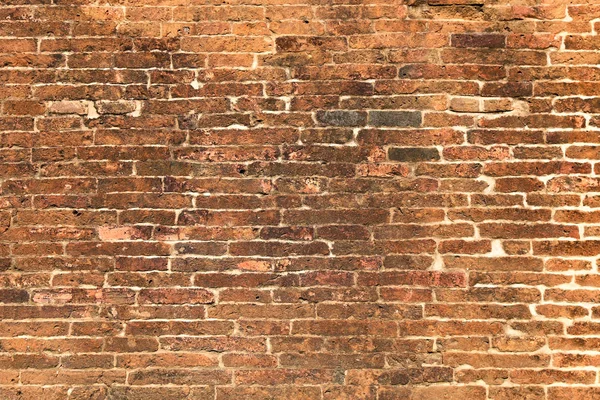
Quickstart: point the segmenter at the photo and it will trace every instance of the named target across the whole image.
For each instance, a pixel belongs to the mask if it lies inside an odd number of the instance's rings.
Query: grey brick
[[[319,124],[327,126],[363,126],[366,124],[367,116],[365,112],[336,110],[334,111],[318,111],[316,115]]]
[[[369,124],[373,126],[400,127],[417,127],[421,125],[422,121],[422,117],[421,112],[417,111],[369,111]]]

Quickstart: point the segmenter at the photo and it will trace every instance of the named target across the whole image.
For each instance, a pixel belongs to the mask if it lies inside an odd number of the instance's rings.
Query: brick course
[[[600,2],[596,0],[105,0],[2,0],[0,16],[0,399],[105,399],[478,400],[584,400],[599,398],[600,282],[596,260],[600,251],[600,67]]]

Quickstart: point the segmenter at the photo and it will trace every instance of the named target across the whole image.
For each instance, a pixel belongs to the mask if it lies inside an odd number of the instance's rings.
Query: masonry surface
[[[600,1],[566,0],[200,0],[2,0],[0,10],[0,399],[49,400],[229,400],[587,400],[600,398],[600,277],[597,264],[600,236]]]

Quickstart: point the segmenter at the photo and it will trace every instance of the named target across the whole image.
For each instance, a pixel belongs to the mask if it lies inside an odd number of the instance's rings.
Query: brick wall
[[[586,400],[599,398],[600,282],[596,262],[600,249],[600,83],[600,1],[568,0],[293,0],[2,0],[0,12],[0,399],[113,399],[460,400]]]

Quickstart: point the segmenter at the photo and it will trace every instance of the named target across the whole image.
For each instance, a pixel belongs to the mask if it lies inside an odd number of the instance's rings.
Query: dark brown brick
[[[388,157],[391,161],[408,162],[436,161],[440,159],[439,151],[434,148],[390,148],[388,151]]]

